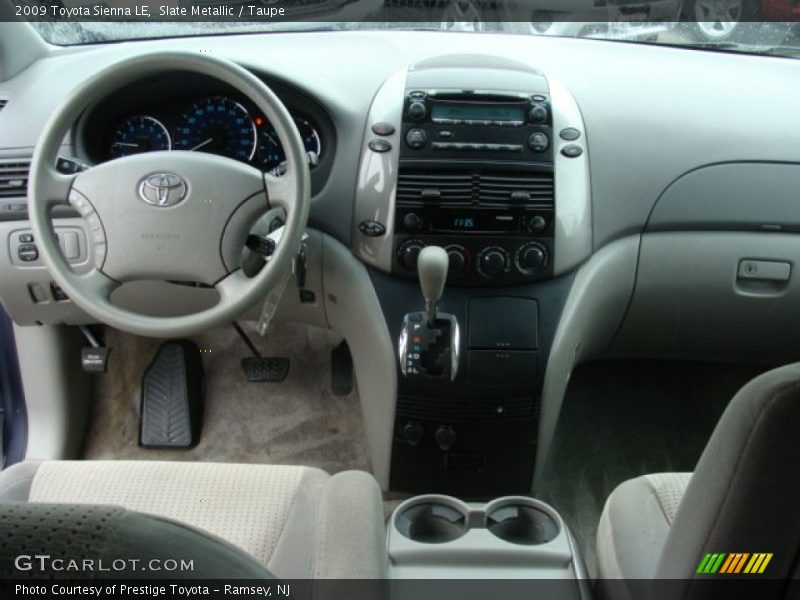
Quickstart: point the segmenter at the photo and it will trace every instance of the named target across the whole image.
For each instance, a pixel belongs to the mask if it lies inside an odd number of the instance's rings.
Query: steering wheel
[[[233,320],[269,293],[289,271],[299,250],[308,217],[310,201],[310,176],[304,147],[291,115],[275,94],[256,76],[230,61],[208,55],[173,52],[140,54],[109,66],[78,87],[56,110],[43,130],[32,158],[29,199],[30,220],[42,257],[53,278],[77,305],[97,320],[124,331],[151,337],[185,337]],[[68,176],[55,167],[61,142],[84,109],[123,85],[158,74],[181,71],[203,74],[223,82],[248,97],[273,125],[286,154],[287,173],[278,178],[236,160],[202,152],[166,151],[143,153],[116,159]],[[138,280],[189,281],[213,286],[219,293],[219,302],[204,311],[174,317],[152,316],[121,308],[111,302],[111,293],[123,283]],[[77,209],[88,225],[91,253],[87,272],[75,272],[63,257],[54,232],[51,211],[55,206],[67,204]],[[286,212],[285,229],[271,258],[257,274],[248,278],[241,268],[243,249],[251,227],[263,213],[278,206]]]

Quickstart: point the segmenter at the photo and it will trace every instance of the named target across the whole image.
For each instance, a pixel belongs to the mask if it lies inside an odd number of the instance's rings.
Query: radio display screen
[[[431,224],[431,230],[439,232],[471,232],[490,233],[511,232],[517,230],[517,217],[504,211],[466,210],[448,209],[441,209],[432,213]]]
[[[525,108],[521,105],[467,103],[437,102],[432,107],[431,116],[434,121],[442,119],[451,120],[466,120],[511,121],[525,121]]]

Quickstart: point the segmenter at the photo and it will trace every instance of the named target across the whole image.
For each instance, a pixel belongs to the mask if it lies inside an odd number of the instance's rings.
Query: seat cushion
[[[0,580],[17,579],[62,579],[67,575],[73,579],[149,579],[155,576],[173,579],[196,578],[211,579],[269,579],[273,576],[250,556],[221,539],[182,524],[155,516],[135,512],[116,506],[102,506],[87,504],[54,504],[23,502],[0,502]]]
[[[98,504],[113,505],[178,521],[224,539],[253,557],[275,575],[284,578],[348,578],[381,577],[385,574],[384,532],[380,489],[368,473],[352,471],[330,476],[319,469],[297,466],[251,465],[212,463],[125,461],[52,461],[16,465],[0,473],[0,500],[24,500],[41,503]]]
[[[691,478],[691,473],[663,473],[646,475],[626,481],[617,487],[607,500],[599,522],[597,538],[598,574],[601,579],[624,579],[630,581],[651,579],[655,574],[662,550],[682,497]]]

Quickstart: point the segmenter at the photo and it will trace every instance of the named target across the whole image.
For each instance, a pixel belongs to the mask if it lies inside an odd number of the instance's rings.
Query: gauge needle
[[[117,142],[115,142],[114,145],[117,146],[134,147],[132,148],[139,147],[139,144],[135,143]]]
[[[190,149],[190,151],[194,151],[199,149],[205,146],[213,141],[213,138],[208,138],[208,139],[202,142],[194,147]]]

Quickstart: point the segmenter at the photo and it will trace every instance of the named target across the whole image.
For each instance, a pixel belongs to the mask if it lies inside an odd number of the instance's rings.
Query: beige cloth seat
[[[384,578],[386,566],[385,539],[381,492],[373,477],[365,472],[349,471],[330,476],[320,469],[298,466],[250,465],[213,463],[122,461],[53,461],[20,463],[0,472],[0,501],[22,501],[41,503],[112,505],[173,520],[219,537],[253,557],[270,572],[279,578]]]
[[[692,600],[706,598],[708,589],[697,583],[711,576],[698,570],[705,554],[747,553],[749,560],[758,560],[758,555],[771,554],[768,566],[759,578],[787,581],[785,598],[796,597],[800,589],[800,437],[800,362],[766,372],[744,386],[732,400],[719,421],[693,473],[667,473],[643,476],[623,483],[609,495],[598,527],[597,546],[601,596],[614,600],[646,598],[651,599]]]

